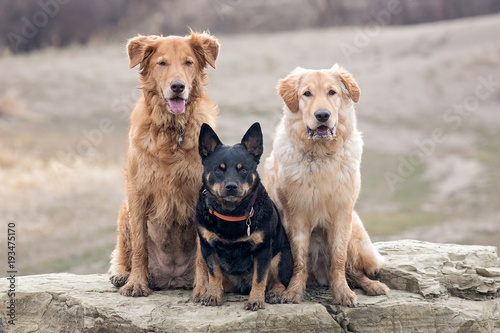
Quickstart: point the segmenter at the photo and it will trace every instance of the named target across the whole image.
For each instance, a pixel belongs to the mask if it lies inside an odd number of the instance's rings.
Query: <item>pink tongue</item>
[[[168,104],[172,112],[178,114],[183,112],[185,107],[185,100],[179,98],[176,98],[168,100]]]
[[[328,127],[326,126],[321,126],[316,129],[317,133],[324,134],[322,133],[327,133],[328,131]]]

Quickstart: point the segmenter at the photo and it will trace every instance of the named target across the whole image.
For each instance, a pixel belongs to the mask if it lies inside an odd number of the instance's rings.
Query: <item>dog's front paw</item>
[[[357,301],[357,297],[353,291],[346,285],[345,287],[338,287],[333,290],[333,301],[335,304],[339,304],[343,306],[352,307],[356,305]]]
[[[151,295],[152,291],[148,286],[147,283],[136,282],[129,280],[127,284],[123,286],[120,290],[120,294],[124,296],[138,297]]]
[[[263,296],[262,298],[257,298],[249,297],[248,301],[247,302],[244,307],[245,310],[249,310],[256,311],[259,309],[264,309],[265,307],[264,300]]]
[[[195,303],[199,303],[202,299],[205,294],[206,294],[207,290],[207,288],[200,286],[197,285],[193,290],[192,297],[191,295],[191,300]]]
[[[379,281],[373,280],[368,284],[369,285],[363,286],[364,291],[370,296],[386,295],[389,291],[389,288],[383,283]]]
[[[266,293],[266,302],[270,304],[276,304],[280,303],[282,298],[283,292],[284,291],[276,288],[273,288]]]
[[[114,286],[118,288],[122,287],[123,286],[127,283],[129,275],[130,274],[118,274],[116,275],[112,275],[109,279],[111,283]]]
[[[300,304],[302,301],[304,292],[302,288],[289,288],[283,292],[281,296],[281,303],[287,303]]]
[[[223,304],[223,291],[222,289],[218,289],[212,288],[209,287],[208,289],[201,299],[201,301],[202,305],[209,306],[219,306]]]

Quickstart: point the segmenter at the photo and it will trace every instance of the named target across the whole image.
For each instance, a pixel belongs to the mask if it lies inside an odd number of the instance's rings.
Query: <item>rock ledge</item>
[[[10,299],[7,292],[10,284],[4,277],[0,283],[0,312],[1,316],[0,331],[13,332],[232,332],[451,332],[500,332],[500,261],[495,247],[438,244],[407,240],[374,244],[387,260],[386,266],[381,270],[379,278],[392,289],[388,296],[367,297],[361,290],[356,290],[359,305],[354,309],[331,304],[331,298],[326,288],[308,288],[306,302],[299,305],[266,305],[266,309],[255,312],[242,310],[246,296],[226,295],[223,307],[210,308],[189,302],[191,291],[173,290],[156,292],[146,298],[127,298],[118,294],[108,281],[106,274],[76,275],[67,273],[17,277],[15,298],[16,310],[15,326],[8,324]]]

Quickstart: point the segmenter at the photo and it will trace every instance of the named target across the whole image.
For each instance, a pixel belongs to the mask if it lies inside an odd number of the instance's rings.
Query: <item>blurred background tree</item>
[[[25,52],[50,46],[56,47],[102,39],[124,38],[137,34],[185,34],[187,26],[197,31],[208,29],[213,33],[235,33],[294,30],[307,28],[352,25],[364,25],[374,20],[375,14],[391,6],[401,6],[402,10],[385,23],[391,25],[402,25],[459,18],[500,12],[500,0],[306,0],[279,0],[275,1],[255,0],[251,1],[235,0],[193,0],[189,1],[175,0],[111,0],[107,1],[91,0],[46,0],[26,1],[0,0],[0,52]],[[58,20],[51,20],[56,14]]]

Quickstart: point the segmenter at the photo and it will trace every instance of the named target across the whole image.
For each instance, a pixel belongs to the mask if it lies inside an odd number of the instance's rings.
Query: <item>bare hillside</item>
[[[402,27],[367,26],[319,29],[267,34],[217,35],[222,46],[216,70],[210,69],[208,92],[221,109],[218,128],[224,142],[235,143],[253,121],[260,121],[265,132],[266,156],[270,153],[272,131],[281,117],[281,101],[275,91],[276,82],[295,67],[324,68],[339,62],[353,73],[361,88],[361,99],[357,109],[359,127],[364,134],[365,150],[362,171],[362,192],[357,208],[374,240],[385,240],[405,237],[432,241],[474,244],[500,245],[500,213],[498,208],[500,177],[500,41],[495,35],[500,29],[500,15]],[[120,204],[124,198],[122,171],[127,140],[128,115],[139,92],[136,70],[129,70],[124,42],[76,46],[61,50],[49,49],[36,53],[0,58],[0,201],[1,220],[15,221],[17,227],[19,265],[23,274],[62,271],[86,273],[106,271],[115,236],[115,222]]]

